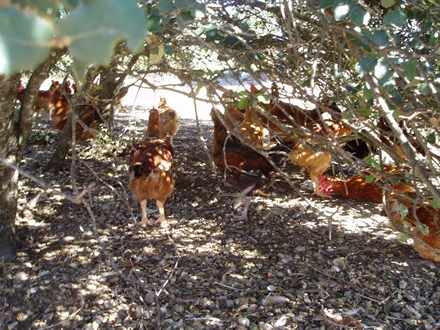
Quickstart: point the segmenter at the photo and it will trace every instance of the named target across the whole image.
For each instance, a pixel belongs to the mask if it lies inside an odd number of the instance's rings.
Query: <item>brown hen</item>
[[[389,223],[390,227],[401,231],[407,229],[409,229],[414,241],[413,246],[422,258],[439,262],[440,260],[440,241],[439,214],[439,210],[435,208],[427,203],[417,204],[415,205],[410,202],[400,200],[396,198],[390,201],[390,219]],[[401,214],[401,205],[405,205],[409,213],[403,218]]]
[[[154,225],[148,220],[147,211],[147,199],[156,199],[156,204],[160,215],[157,221],[158,224],[163,225],[166,223],[164,204],[168,197],[174,191],[175,181],[173,175],[173,155],[174,153],[172,145],[168,141],[161,139],[151,139],[136,143],[131,153],[130,162],[130,190],[137,198],[141,206],[142,212],[142,220],[139,225]]]
[[[362,174],[355,175],[345,180],[338,178],[328,178],[324,176],[320,179],[319,184],[322,191],[327,194],[335,193],[345,198],[363,201],[369,201],[377,203],[383,202],[383,197],[385,193],[384,183],[388,186],[391,194],[399,192],[408,195],[413,195],[415,192],[415,188],[401,181],[407,168],[400,168],[395,165],[388,165],[383,167],[383,173],[376,170],[371,169],[363,171]],[[374,181],[367,182],[367,178],[370,174],[375,176]]]
[[[312,137],[302,136],[301,139],[296,140],[295,145],[292,150],[289,159],[292,163],[303,167],[307,170],[314,185],[314,193],[319,196],[324,197],[328,197],[328,195],[323,193],[319,185],[319,182],[323,174],[329,168],[332,158],[332,153],[326,151],[326,146],[325,144],[313,139]],[[350,135],[352,131],[350,127],[346,126],[345,123],[328,120],[323,121],[325,122],[314,123],[308,127],[314,134],[319,135],[329,141],[339,137]],[[303,141],[315,146],[313,148],[306,145]]]
[[[160,97],[160,102],[157,109],[159,116],[159,120],[158,127],[159,133],[158,138],[165,138],[169,136],[170,143],[173,144],[173,138],[179,130],[180,124],[180,118],[176,111],[168,106],[164,97]]]
[[[214,131],[212,145],[212,158],[214,163],[221,171],[225,173],[230,182],[241,190],[240,197],[246,197],[242,215],[238,219],[243,220],[248,220],[248,211],[253,191],[263,187],[270,182],[271,174],[276,171],[273,166],[267,158],[253,148],[243,144],[239,140],[229,133],[223,123],[224,119],[222,115],[218,110],[212,109],[211,113],[211,117],[214,123]],[[279,165],[287,158],[289,148],[282,145],[278,145],[267,151],[268,157],[274,164]]]

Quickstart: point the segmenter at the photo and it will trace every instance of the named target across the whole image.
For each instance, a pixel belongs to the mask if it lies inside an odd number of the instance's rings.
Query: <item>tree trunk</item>
[[[20,108],[15,107],[20,82],[21,74],[15,74],[8,77],[0,76],[0,178],[0,260],[9,260],[14,257],[16,248],[15,226],[15,222],[17,210],[18,192],[18,171],[7,164],[18,166],[22,158],[23,150],[26,144],[27,138],[32,128],[34,110],[34,106],[39,88],[44,80],[48,77],[51,68],[60,58],[65,52],[57,52],[52,54],[33,72],[23,95]]]
[[[73,117],[71,113],[68,117],[62,133],[61,134],[59,143],[56,149],[51,158],[44,168],[45,171],[50,171],[57,172],[61,171],[64,167],[65,159],[71,147],[72,143],[72,125]]]

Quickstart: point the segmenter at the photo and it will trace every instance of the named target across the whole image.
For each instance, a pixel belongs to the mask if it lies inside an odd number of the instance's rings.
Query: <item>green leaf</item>
[[[416,224],[415,229],[420,232],[425,236],[428,236],[429,234],[429,228],[428,226],[424,224],[419,224],[421,225],[417,225]]]
[[[249,25],[249,24],[242,22],[240,22],[238,23],[241,29],[246,32],[249,31],[250,26]]]
[[[390,25],[396,27],[400,27],[404,25],[406,21],[406,17],[404,13],[400,10],[394,10],[390,11],[385,15],[383,19],[383,23],[386,25]]]
[[[411,42],[413,46],[416,50],[420,50],[426,47],[425,46],[425,45],[423,41],[418,38],[413,38]]]
[[[320,2],[319,8],[321,9],[330,8],[328,7],[333,7],[334,3],[335,5],[336,0],[324,0]]]
[[[400,206],[400,210],[401,218],[403,218],[407,217],[407,216],[409,212],[407,206],[401,203]]]
[[[391,184],[395,185],[399,183],[400,181],[400,179],[398,177],[394,176],[390,178]]]
[[[348,112],[344,112],[342,115],[342,119],[344,119],[350,121],[354,118],[354,116],[352,112],[350,111],[346,111]]]
[[[374,97],[374,95],[373,91],[369,88],[365,86],[364,85],[363,91],[363,95],[366,100],[372,100]]]
[[[427,142],[433,145],[435,145],[437,142],[436,133],[434,132],[430,133],[426,138]]]
[[[348,41],[357,40],[358,38],[358,37],[352,34],[348,33],[346,35]]]
[[[415,78],[416,72],[416,67],[414,62],[413,61],[409,61],[411,62],[406,63],[404,71],[406,76],[409,80],[413,80]]]
[[[367,176],[366,179],[366,183],[370,183],[374,181],[375,181],[376,177],[374,174],[371,174]]]
[[[50,42],[53,37],[54,33],[53,25],[48,21],[36,15],[19,11],[14,8],[8,8],[0,7],[0,74],[11,74],[25,68],[29,69],[33,69],[47,58],[50,52]]]
[[[410,238],[409,234],[405,233],[400,233],[399,236],[398,241],[404,243],[406,243]]]
[[[193,16],[191,11],[182,11],[179,16],[179,18],[182,22],[186,22],[194,20],[195,17]]]
[[[361,39],[357,39],[356,42],[356,44],[360,46],[363,49],[364,53],[372,53],[372,49],[365,41]],[[365,34],[363,35],[367,34],[369,39],[371,39],[371,33],[362,33]]]
[[[223,44],[229,47],[236,47],[240,45],[241,45],[241,43],[239,39],[237,37],[233,36],[228,36],[228,37],[224,39]]]
[[[147,18],[146,23],[146,30],[153,33],[159,33],[163,31],[163,26],[162,28],[160,16],[155,15],[151,15]]]
[[[166,46],[164,46],[166,54],[171,55],[174,53],[174,49],[171,45],[167,44],[164,45]]]
[[[356,5],[352,7],[352,8],[349,15],[350,19],[355,25],[360,26],[367,25],[371,17],[369,13],[361,8],[360,6]]]
[[[243,98],[238,102],[237,106],[239,110],[243,110],[248,104],[250,100],[249,97],[245,97]]]
[[[359,64],[360,64],[360,68],[362,73],[371,72],[374,70],[378,62],[378,61],[375,55],[368,55],[361,58]]]
[[[434,32],[434,33],[429,34],[429,42],[428,42],[430,46],[435,46],[437,42],[438,36],[438,34]]]
[[[188,9],[193,1],[191,0],[175,0],[175,2],[176,8],[181,9]]]
[[[333,8],[334,13],[334,17],[336,21],[342,21],[349,17],[351,9],[353,8],[355,4],[350,0],[337,0],[334,5]]]
[[[379,171],[381,170],[381,166],[380,165],[375,159],[371,158],[371,156],[368,156],[364,159],[367,164],[375,169]]]
[[[359,114],[364,116],[367,117],[371,116],[372,112],[372,109],[370,108],[368,109],[359,109],[358,112]]]
[[[382,7],[387,8],[391,7],[395,4],[395,0],[381,0],[380,2]]]
[[[440,201],[436,199],[432,201],[431,200],[431,205],[436,208],[440,208]]]
[[[157,8],[158,8],[161,15],[167,14],[169,12],[173,9],[174,5],[172,0],[160,0],[157,4]]]
[[[423,96],[426,96],[431,94],[431,89],[427,83],[422,83],[420,86],[420,91]]]
[[[115,44],[120,41],[126,39],[128,48],[135,50],[143,43],[146,26],[146,21],[143,9],[138,7],[134,0],[94,0],[94,1],[83,3],[79,6],[69,15],[61,21],[59,27],[60,35],[71,40],[70,49],[72,56],[77,58],[86,63],[91,64],[105,63],[112,55]]]
[[[380,46],[384,46],[388,44],[388,36],[385,30],[380,29],[382,30],[378,30],[374,31],[371,37],[371,39],[376,45]]]

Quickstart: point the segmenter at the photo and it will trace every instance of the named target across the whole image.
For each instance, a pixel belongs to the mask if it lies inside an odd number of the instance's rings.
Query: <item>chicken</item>
[[[224,116],[226,127],[229,131],[234,131],[236,127],[246,142],[254,147],[262,149],[266,138],[266,131],[260,120],[260,117],[253,108],[253,98],[248,98],[247,102],[249,103],[241,109],[239,107],[240,100],[228,97],[228,101],[225,107],[225,116]],[[258,90],[251,82],[250,89],[251,94],[255,94],[262,93],[262,90]]]
[[[38,94],[35,103],[35,113],[40,114],[42,109],[43,110],[44,110],[51,114],[54,105],[49,102],[51,97],[54,90],[60,87],[60,84],[56,81],[52,81],[51,85],[48,90],[42,90],[38,91]],[[18,90],[17,99],[21,102],[23,102],[24,98],[24,94],[26,90],[21,83]]]
[[[95,138],[97,134],[99,125],[102,123],[102,119],[97,110],[93,104],[86,104],[78,111],[78,115],[80,122],[76,123],[75,130],[76,140],[80,142]],[[71,109],[70,101],[70,97],[59,88],[56,88],[53,92],[49,101],[55,108],[53,118],[54,126],[59,132],[63,131],[65,125]]]
[[[99,94],[100,86],[94,85],[90,94],[90,100],[78,107],[78,121],[76,124],[76,139],[80,142],[95,138],[99,131],[99,127],[104,121],[102,113],[99,111],[99,107],[105,109],[109,108],[106,105],[102,106],[102,102],[99,101]],[[71,104],[70,102],[73,95],[77,93],[77,88],[76,84],[71,85],[71,84],[68,80],[62,89],[60,84],[56,82],[56,86],[48,102],[54,107],[55,111],[53,118],[54,126],[59,132],[63,131],[65,125],[71,110]],[[115,97],[115,107],[120,106],[121,99],[128,93],[128,87],[123,87]]]
[[[64,93],[68,95],[69,97],[73,96],[74,93],[73,92],[71,86],[70,88],[71,84],[70,81],[66,81],[64,85]],[[77,87],[74,87],[74,91],[76,88]]]
[[[296,141],[289,157],[289,159],[292,163],[306,168],[314,185],[314,192],[317,196],[328,197],[328,195],[322,192],[320,187],[319,182],[323,174],[329,167],[332,159],[332,154],[326,150],[327,147],[311,137],[302,136],[301,139]],[[342,122],[327,120],[323,121],[325,122],[314,123],[308,127],[311,131],[315,134],[328,139],[329,141],[339,137],[347,136],[352,132],[351,128],[346,125]],[[314,146],[313,148],[304,144],[301,140]]]
[[[130,156],[130,190],[137,198],[141,206],[142,212],[142,220],[139,225],[154,225],[149,220],[147,216],[147,199],[156,199],[156,204],[160,215],[157,221],[158,225],[165,225],[167,220],[165,215],[164,204],[168,197],[173,192],[175,185],[175,181],[173,175],[173,156],[174,152],[171,143],[162,139],[148,139],[135,144]]]
[[[250,85],[250,92],[254,94],[260,94],[264,93],[264,88],[259,89],[258,90],[252,82]]]
[[[370,146],[368,143],[361,138],[356,136],[351,140],[347,141],[343,146],[343,150],[351,154],[354,158],[359,159],[363,159],[369,155],[373,152],[375,152],[375,148]],[[324,112],[331,113],[332,118],[335,119],[335,118],[340,119],[342,112],[340,108],[338,107],[333,99],[329,97],[325,97],[321,99],[320,104],[325,107],[320,110]]]
[[[412,197],[415,193],[415,188],[401,181],[404,176],[405,172],[409,170],[408,168],[400,168],[394,165],[383,166],[382,172],[372,169],[366,170],[359,174],[353,176],[346,180],[343,180],[339,178],[329,178],[322,176],[319,182],[319,186],[324,193],[329,194],[335,193],[345,198],[363,201],[369,201],[377,203],[382,203],[385,191],[384,182],[386,179],[386,185],[389,186],[391,194],[399,192]],[[372,174],[376,176],[375,181],[367,182],[367,177]]]
[[[153,108],[149,111],[148,127],[147,125],[146,136],[148,138],[160,138],[159,123],[159,112],[157,109]]]
[[[226,125],[226,127],[230,130],[231,130],[236,126],[241,124],[245,118],[245,111],[244,109],[240,110],[235,102],[227,102],[225,109],[225,113],[224,117]]]
[[[259,117],[255,111],[252,107],[247,107],[245,111],[245,115],[243,121],[239,124],[239,129],[245,140],[251,145],[257,148],[263,149],[265,146],[266,132],[264,127],[261,123]]]
[[[404,232],[408,230],[412,236],[414,241],[413,246],[422,258],[439,262],[440,260],[440,239],[439,214],[439,210],[425,202],[414,205],[413,203],[396,198],[390,200],[389,224],[391,228]],[[404,217],[401,216],[401,205],[407,206],[408,214]]]
[[[287,133],[282,126],[301,127],[312,124],[321,119],[318,110],[305,110],[288,103],[279,100],[279,90],[277,84],[273,82],[272,87],[272,95],[269,104],[262,104],[266,111],[262,116],[262,119],[271,132],[272,135],[276,135],[285,142],[292,141],[291,134]]]
[[[330,165],[332,158],[332,153],[325,151],[326,145],[318,141],[327,139],[329,143],[336,138],[346,136],[352,134],[352,129],[342,122],[333,120],[326,120],[320,115],[324,112],[340,113],[337,107],[330,109],[331,104],[327,101],[322,104],[315,110],[305,110],[284,102],[278,100],[279,96],[278,84],[272,83],[272,96],[269,104],[261,104],[266,111],[262,114],[262,120],[266,124],[272,135],[275,135],[285,143],[294,143],[288,160],[295,164],[306,168],[314,185],[314,191],[316,195],[324,197],[329,197],[321,191],[319,185],[319,180]],[[297,131],[301,129],[313,133],[313,135],[319,135],[318,140],[307,134],[301,134]]]
[[[169,136],[170,143],[173,144],[173,138],[177,132],[180,126],[180,118],[176,111],[172,109],[168,106],[164,97],[160,97],[160,102],[158,106],[159,116],[159,126],[158,124],[159,132],[159,138],[165,138]]]
[[[234,184],[240,188],[241,192],[240,197],[245,197],[245,202],[242,215],[238,219],[243,220],[247,220],[251,197],[255,189],[259,189],[267,185],[270,181],[271,175],[275,170],[271,163],[261,154],[250,147],[242,144],[238,139],[228,133],[227,129],[222,122],[224,119],[219,111],[212,108],[211,115],[214,125],[214,129],[212,145],[212,158],[215,165],[222,171],[226,173],[228,179]],[[287,153],[290,149],[282,145],[278,145],[267,151],[270,158],[276,165],[280,165],[287,157]]]

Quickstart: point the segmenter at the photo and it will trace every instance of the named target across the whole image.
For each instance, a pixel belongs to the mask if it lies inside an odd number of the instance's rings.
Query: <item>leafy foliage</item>
[[[23,68],[33,69],[47,57],[50,51],[50,44],[53,34],[53,26],[50,22],[39,16],[26,13],[13,8],[6,8],[0,7],[0,45],[0,74],[11,74]]]
[[[133,50],[137,50],[141,44],[145,33],[146,23],[143,13],[139,8],[134,1],[100,0],[96,0],[92,2],[80,4],[73,12],[60,22],[58,37],[64,39],[69,46],[70,52],[75,62],[80,62],[81,66],[91,64],[100,63],[105,63],[112,55],[115,44],[123,39],[127,40],[127,46]],[[80,72],[85,72],[85,68],[81,68]]]

